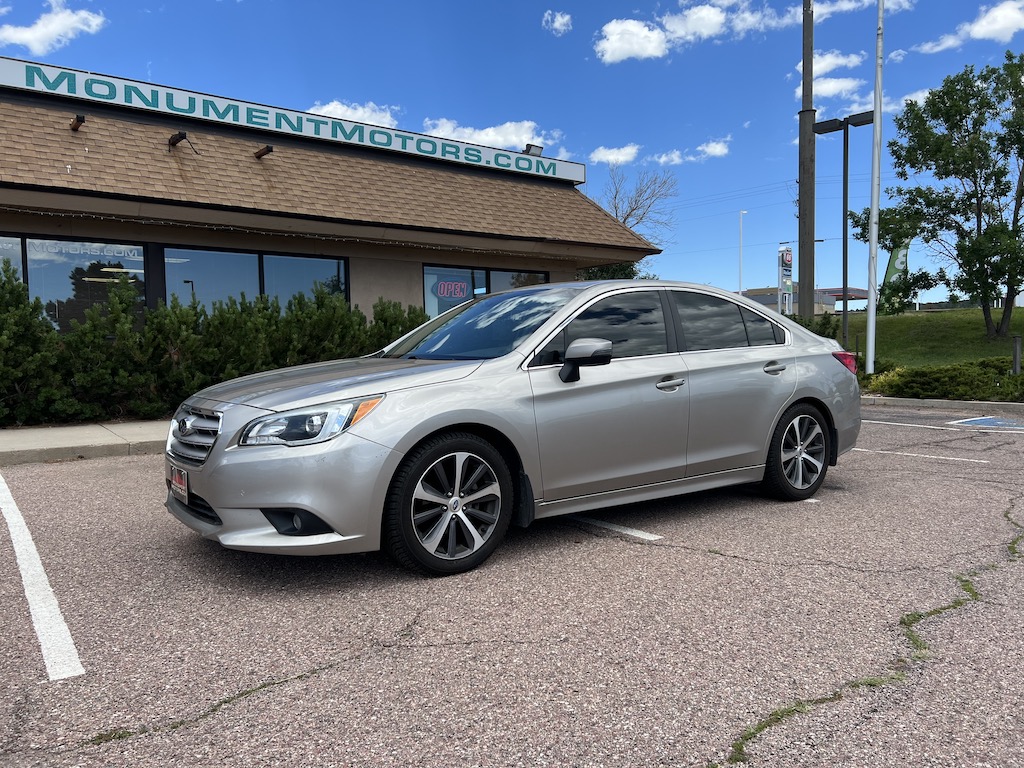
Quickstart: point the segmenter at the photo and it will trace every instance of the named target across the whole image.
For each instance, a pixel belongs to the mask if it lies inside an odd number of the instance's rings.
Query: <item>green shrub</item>
[[[287,366],[357,356],[366,352],[367,318],[358,308],[351,308],[343,294],[331,292],[317,283],[311,298],[303,294],[297,294],[289,300],[279,325],[278,337],[275,343],[275,357],[279,364]]]
[[[399,302],[381,298],[373,305],[373,321],[367,332],[367,345],[364,351],[370,353],[381,349],[400,337],[427,321],[429,317],[423,309],[410,305],[404,312]]]
[[[19,278],[10,260],[6,258],[0,264],[0,343],[0,425],[18,425],[51,420],[59,408],[71,406],[70,391],[58,370],[57,359],[60,339],[52,324],[46,319],[41,299],[30,300],[27,286]]]
[[[974,400],[1024,402],[1024,376],[1013,375],[1011,358],[991,358],[974,362],[921,368],[894,367],[865,378],[863,386],[866,391],[889,396],[924,399]]]

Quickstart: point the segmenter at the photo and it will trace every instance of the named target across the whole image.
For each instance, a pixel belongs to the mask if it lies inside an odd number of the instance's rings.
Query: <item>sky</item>
[[[543,145],[545,155],[585,163],[588,179],[579,189],[599,202],[606,198],[609,167],[616,164],[630,181],[645,170],[672,174],[679,194],[665,203],[672,225],[658,239],[663,252],[646,263],[649,271],[663,278],[705,283],[732,290],[776,286],[778,245],[791,241],[797,259],[798,112],[801,108],[802,1],[796,0],[531,0],[498,3],[479,0],[356,2],[348,0],[0,0],[0,55],[70,68],[518,151],[529,143]],[[1007,51],[1019,53],[1024,42],[1024,0],[884,0],[882,142],[897,138],[892,119],[907,99],[918,99],[967,66],[1000,65]],[[840,118],[874,108],[878,0],[814,0],[814,119]],[[816,286],[842,286],[842,132],[816,140]],[[873,127],[850,128],[849,200],[855,211],[870,206]],[[849,234],[849,285],[868,287],[868,248]],[[916,242],[909,254],[911,270],[941,266]],[[885,188],[898,183],[885,149],[881,159],[882,206],[886,204]],[[925,298],[943,301],[946,292],[937,288]],[[879,280],[888,254],[879,253]]]

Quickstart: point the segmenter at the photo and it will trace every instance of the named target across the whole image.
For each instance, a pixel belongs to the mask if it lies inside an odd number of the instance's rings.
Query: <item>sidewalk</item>
[[[165,447],[169,420],[133,422],[0,429],[0,467],[18,464],[104,457],[162,453]],[[874,407],[933,408],[983,415],[1012,414],[1024,420],[1024,403],[1002,403],[967,401],[925,400],[864,396],[861,403],[865,411]]]
[[[116,456],[161,453],[165,447],[169,423],[168,419],[158,421],[91,424],[64,426],[47,426],[0,429],[0,467],[18,464]]]

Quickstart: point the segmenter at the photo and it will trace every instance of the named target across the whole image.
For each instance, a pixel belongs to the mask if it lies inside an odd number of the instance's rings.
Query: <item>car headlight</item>
[[[239,446],[279,445],[298,446],[320,443],[334,438],[362,419],[384,398],[383,394],[367,398],[330,404],[275,414],[257,419],[245,427],[239,440]]]

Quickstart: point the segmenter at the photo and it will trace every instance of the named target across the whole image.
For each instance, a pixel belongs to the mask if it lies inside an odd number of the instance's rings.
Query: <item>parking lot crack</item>
[[[742,732],[730,747],[724,763],[708,762],[708,768],[749,763],[752,759],[747,749],[766,731],[787,722],[798,715],[808,713],[819,707],[840,701],[848,694],[864,689],[884,687],[905,682],[909,671],[927,663],[931,656],[931,649],[920,631],[920,625],[927,620],[953,613],[972,603],[985,601],[974,580],[983,573],[1021,562],[1021,550],[1024,545],[1024,526],[1014,518],[1024,495],[1018,495],[1011,498],[1008,506],[1002,516],[1016,533],[1006,546],[1009,561],[985,564],[954,576],[959,591],[949,602],[933,608],[905,613],[900,617],[899,628],[910,649],[909,657],[900,656],[891,659],[884,673],[846,682],[833,692],[812,699],[801,699],[773,710]],[[731,557],[721,552],[711,552],[717,555]]]

